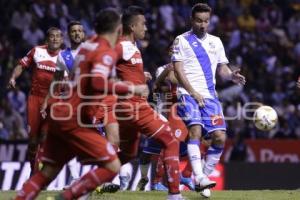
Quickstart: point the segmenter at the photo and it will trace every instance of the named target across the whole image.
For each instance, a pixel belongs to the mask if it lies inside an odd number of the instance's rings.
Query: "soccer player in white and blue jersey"
[[[175,39],[172,57],[175,73],[179,82],[177,90],[179,99],[178,114],[184,121],[189,129],[188,152],[193,171],[195,178],[196,190],[201,191],[204,189],[213,187],[217,184],[213,181],[209,180],[207,176],[211,173],[220,159],[226,139],[226,126],[220,102],[219,102],[215,88],[215,76],[217,71],[223,79],[230,80],[239,84],[245,84],[245,77],[240,74],[238,70],[232,71],[228,66],[228,60],[226,57],[223,45],[219,37],[214,36],[207,33],[207,29],[209,24],[211,13],[211,8],[206,4],[195,4],[192,10],[191,20],[192,30],[180,35]],[[209,134],[212,139],[212,143],[207,152],[206,163],[202,168],[200,149],[200,137]]]
[[[62,75],[63,72],[66,78],[72,71],[74,64],[75,58],[78,53],[80,44],[85,41],[85,35],[84,30],[82,24],[78,21],[71,21],[68,25],[68,35],[70,42],[71,45],[65,49],[60,52],[58,56],[57,63],[56,71]]]

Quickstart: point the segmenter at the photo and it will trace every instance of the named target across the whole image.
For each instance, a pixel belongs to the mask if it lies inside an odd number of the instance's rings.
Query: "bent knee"
[[[224,145],[226,140],[226,135],[225,131],[216,131],[213,135],[213,143],[219,145]]]
[[[174,134],[173,135],[171,129],[168,125],[166,128],[162,130],[153,137],[156,141],[157,141],[162,145],[164,146],[162,147],[167,147],[173,144],[175,144],[179,145],[179,141],[176,138]]]
[[[201,137],[201,126],[199,125],[191,125],[193,126],[189,127],[189,138],[192,139],[200,139]]]

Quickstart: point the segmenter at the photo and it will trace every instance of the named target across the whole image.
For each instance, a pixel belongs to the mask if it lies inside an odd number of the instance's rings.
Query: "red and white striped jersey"
[[[136,44],[130,41],[123,38],[120,38],[116,46],[116,50],[118,54],[119,58],[117,62],[117,75],[122,81],[126,81],[130,82],[135,85],[144,84],[146,83],[145,78],[143,66],[143,62],[141,53],[137,47]]]
[[[18,62],[25,68],[29,68],[31,67],[33,71],[32,77],[31,94],[34,95],[44,97],[48,94],[49,89],[54,73],[56,69],[56,64],[57,58],[59,51],[54,52],[50,52],[47,50],[47,46],[46,45],[44,46],[37,46],[30,50],[25,57],[24,57]]]

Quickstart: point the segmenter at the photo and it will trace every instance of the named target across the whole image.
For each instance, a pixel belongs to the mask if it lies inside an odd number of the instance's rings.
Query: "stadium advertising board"
[[[300,163],[300,140],[245,140],[245,144],[247,151],[245,155],[245,161],[251,162],[268,163]],[[224,153],[222,158],[224,162],[230,161],[230,158],[234,145],[233,141],[228,141],[225,148]]]

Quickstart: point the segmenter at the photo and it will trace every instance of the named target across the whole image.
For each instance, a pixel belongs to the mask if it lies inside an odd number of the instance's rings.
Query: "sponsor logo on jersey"
[[[48,71],[55,72],[56,68],[55,67],[51,67],[43,64],[38,63],[37,66],[37,68]]]
[[[211,124],[214,126],[219,126],[224,124],[224,121],[222,115],[212,115],[210,116],[211,120]]]
[[[132,64],[142,64],[143,62],[142,58],[132,58],[130,59]]]
[[[196,47],[198,46],[197,42],[193,42],[192,44],[195,48]]]

